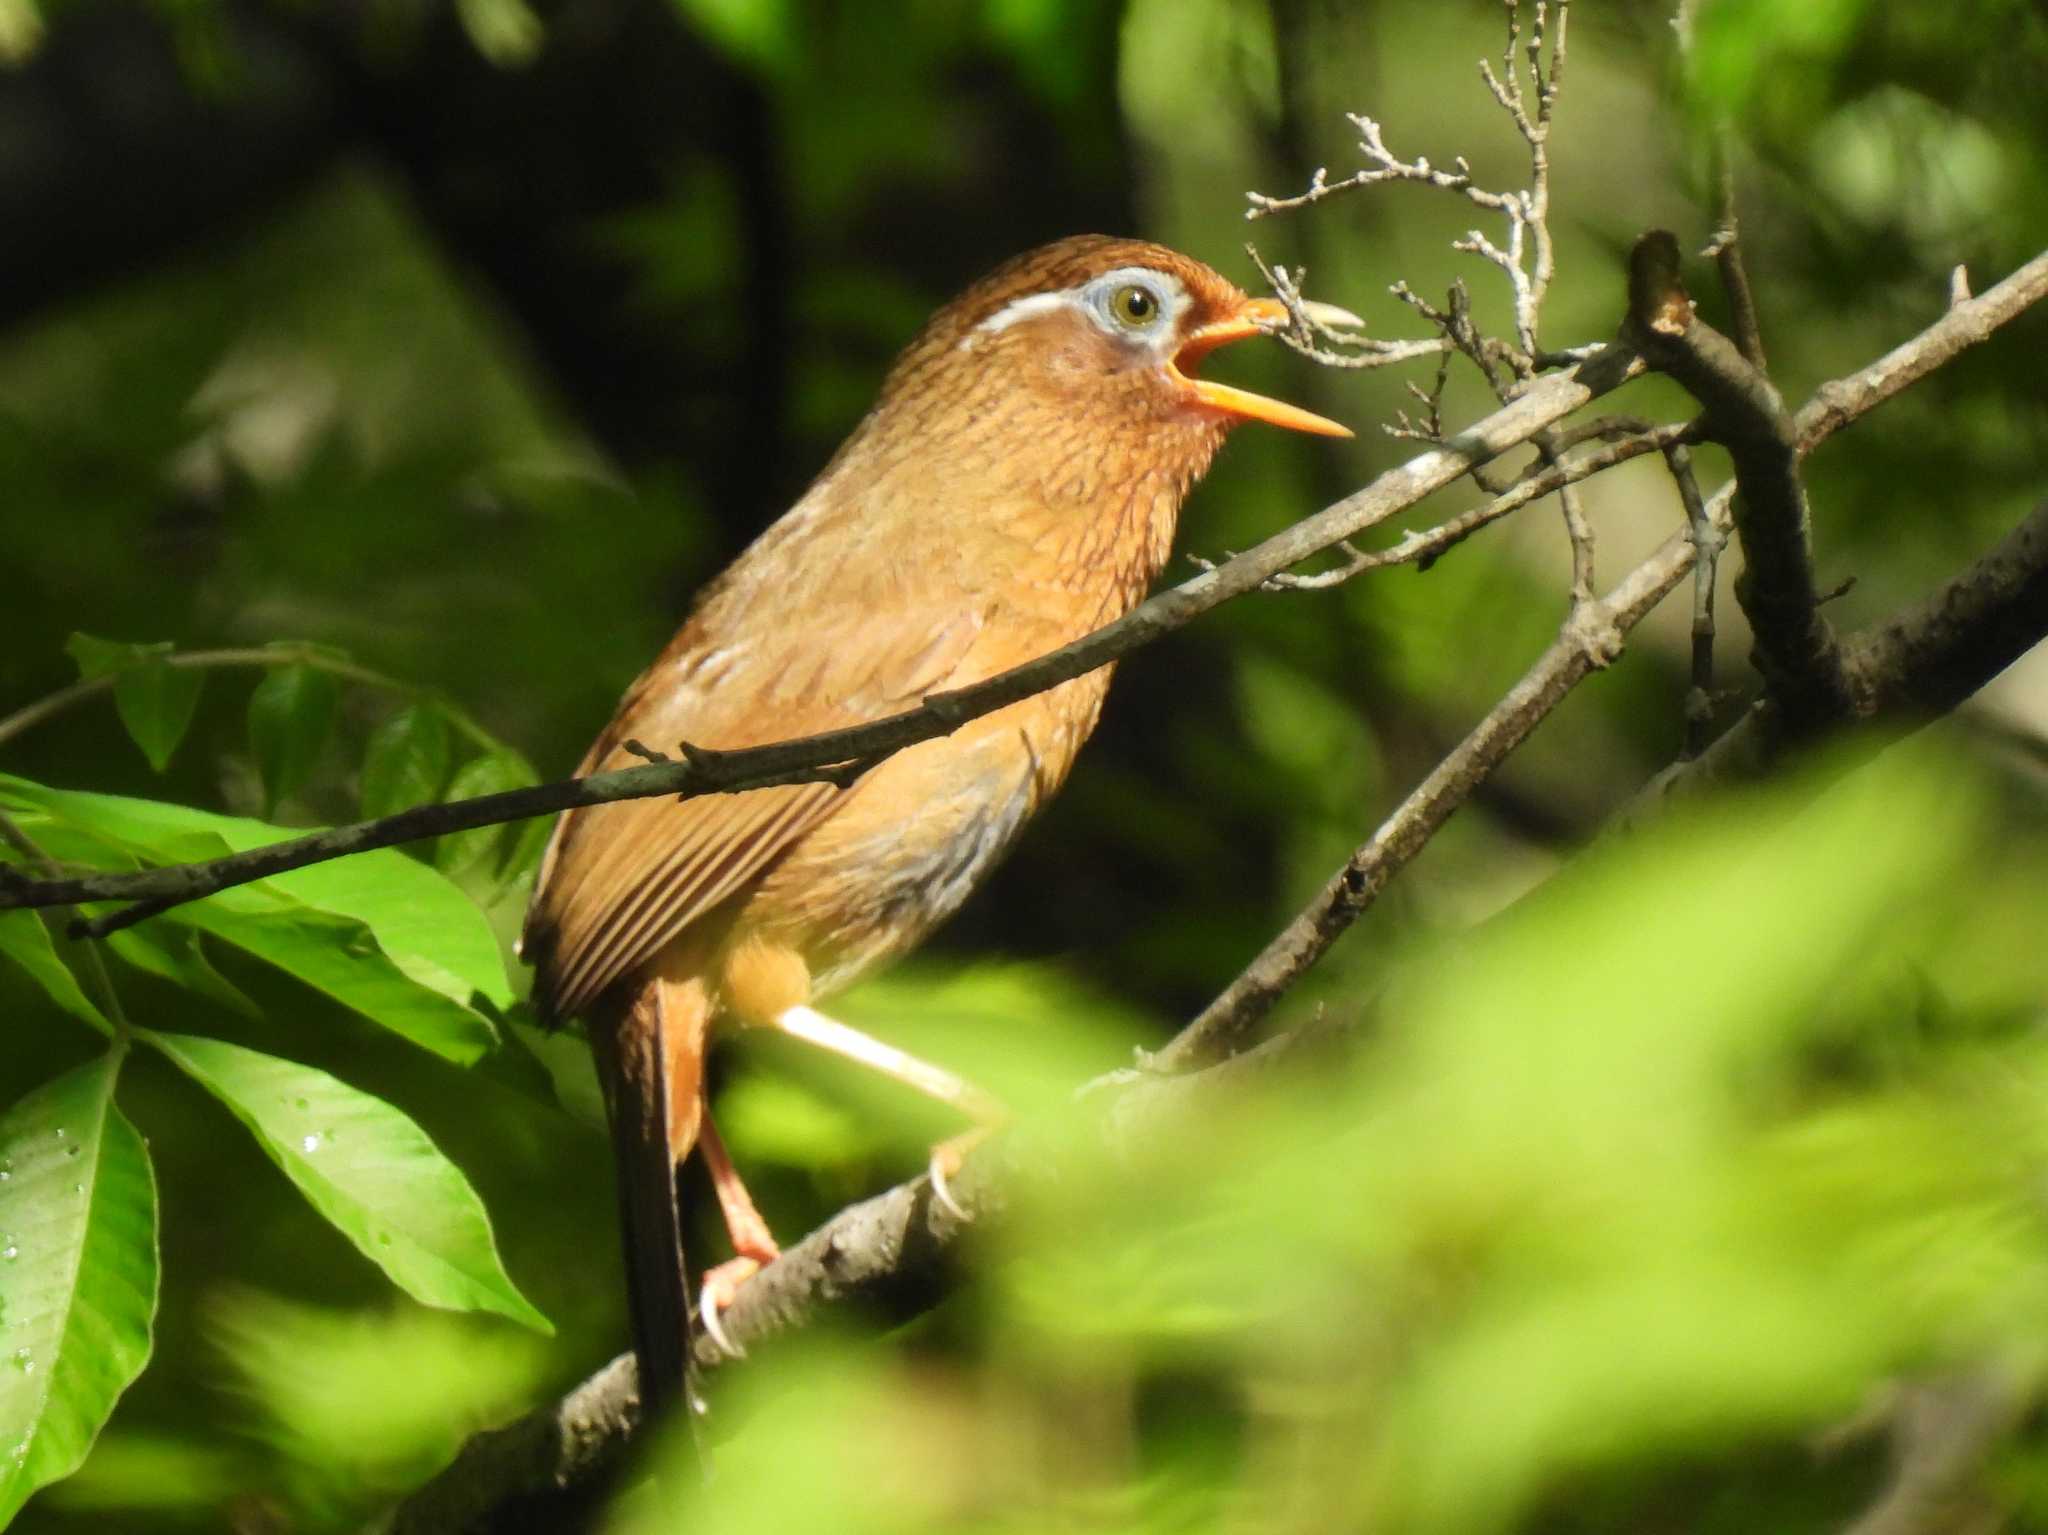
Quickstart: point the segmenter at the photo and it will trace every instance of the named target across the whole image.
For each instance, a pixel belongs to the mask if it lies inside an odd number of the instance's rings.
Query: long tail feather
[[[632,1334],[637,1361],[643,1421],[652,1421],[680,1402],[690,1404],[696,1396],[690,1343],[696,1326],[676,1190],[676,1170],[696,1140],[701,1110],[701,1072],[706,1017],[702,985],[649,977],[616,1014],[592,1018],[591,1042],[606,1099],[614,1152]]]

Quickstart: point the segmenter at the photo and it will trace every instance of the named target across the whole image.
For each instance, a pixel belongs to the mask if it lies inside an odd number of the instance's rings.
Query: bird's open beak
[[[1248,299],[1234,314],[1199,328],[1188,336],[1169,367],[1187,386],[1202,406],[1236,419],[1260,421],[1293,430],[1334,437],[1351,437],[1351,430],[1334,421],[1292,405],[1225,384],[1192,377],[1193,369],[1216,347],[1269,332],[1274,327],[1288,325],[1290,316],[1284,304],[1275,298]],[[1354,317],[1331,306],[1322,306],[1333,323],[1356,323]]]

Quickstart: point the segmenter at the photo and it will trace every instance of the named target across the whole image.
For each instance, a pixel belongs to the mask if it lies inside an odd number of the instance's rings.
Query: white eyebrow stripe
[[[1055,292],[1033,294],[1012,301],[975,327],[973,333],[997,333],[1031,317],[1058,309],[1072,307],[1077,303],[1078,289],[1069,289]]]

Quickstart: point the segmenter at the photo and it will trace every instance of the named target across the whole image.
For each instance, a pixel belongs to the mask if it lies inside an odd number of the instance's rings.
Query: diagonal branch
[[[1208,1007],[1150,1060],[1159,1069],[1181,1070],[1243,1048],[1274,1004],[1369,906],[1444,821],[1592,667],[1635,621],[1694,568],[1702,525],[1726,534],[1733,486],[1715,493],[1685,531],[1672,537],[1602,600],[1576,610],[1559,637],[1508,695],[1339,869],[1317,895]],[[2048,295],[2048,251],[1975,300],[1957,306],[1929,328],[1859,372],[1823,385],[1792,420],[1801,456]],[[2030,550],[2048,561],[2048,528],[2032,529],[2048,516],[2040,511],[1986,559],[2001,573],[2000,593],[1975,614],[1998,639],[1979,643],[1947,595],[1939,595],[1905,624],[1897,648],[1950,663],[1948,688],[1978,685],[2027,632],[2028,614],[2048,597],[2041,579],[2027,575]],[[1645,793],[1646,802],[1667,790],[1673,779],[1708,783],[1740,741],[1725,748],[1722,741]],[[1927,707],[1929,692],[1900,682],[1878,691],[1896,709]],[[1870,663],[1860,636],[1854,652],[1859,676]],[[1758,728],[1754,713],[1730,738]],[[1632,312],[1647,310],[1632,296]]]
[[[1619,656],[1625,635],[1677,585],[1691,568],[1693,548],[1689,533],[1675,534],[1603,598],[1578,605],[1536,663],[1332,876],[1320,893],[1277,934],[1239,976],[1165,1047],[1148,1058],[1147,1066],[1165,1072],[1185,1071],[1243,1050],[1270,1009],[1364,912],[1454,813],[1583,679]]]
[[[630,1351],[613,1359],[559,1400],[512,1423],[473,1435],[449,1465],[406,1498],[383,1527],[393,1535],[420,1535],[561,1528],[567,1513],[621,1466],[639,1417],[636,1364]],[[726,1332],[742,1349],[764,1346],[834,1311],[857,1306],[905,1317],[927,1310],[944,1296],[958,1241],[969,1228],[931,1197],[928,1178],[921,1176],[843,1210],[779,1256],[744,1285],[722,1317]],[[978,1225],[1003,1213],[1007,1190],[1026,1178],[1049,1187],[1064,1178],[1099,1177],[1104,1166],[1242,1102],[1249,1080],[1285,1069],[1299,1070],[1351,1039],[1352,1030],[1335,1023],[1291,1034],[1206,1070],[1174,1078],[1124,1072],[1082,1090],[1077,1114],[1049,1127],[1016,1126],[1003,1142],[972,1159],[951,1184],[951,1193]],[[730,1366],[734,1359],[700,1334],[695,1362],[705,1376]]]
[[[1904,734],[1954,708],[2035,645],[2048,638],[2048,499],[2044,499],[1991,550],[1919,603],[1852,635],[1844,645],[1845,671],[1851,687],[1852,711],[1833,725],[1863,725]],[[1681,762],[1652,782],[1625,820],[1674,797],[1690,797],[1720,784],[1755,778],[1770,770],[1788,747],[1810,743],[1823,727],[1790,717],[1765,699],[1696,758]]]
[[[638,1416],[632,1360],[621,1355],[550,1408],[474,1438],[448,1467],[397,1509],[390,1527],[397,1534],[544,1527],[588,1484],[618,1462]],[[841,1212],[749,1281],[725,1316],[727,1330],[742,1347],[763,1344],[841,1306],[882,1302],[897,1311],[921,1309],[943,1292],[947,1257],[964,1228],[932,1200],[922,1177]],[[1311,943],[1286,945],[1292,968],[1265,965],[1282,940],[1158,1055],[1153,1064],[1198,1068],[1176,1076],[1141,1075],[1108,1104],[1109,1134],[1143,1138],[1153,1132],[1155,1105],[1200,1118],[1208,1105],[1235,1097],[1243,1073],[1263,1071],[1334,1029],[1311,1024],[1246,1051],[1253,1025],[1274,1000],[1370,902],[1340,877],[1288,930],[1307,930]],[[1670,539],[1602,600],[1578,610],[1560,638],[1454,755],[1466,793],[1541,716],[1541,700],[1563,696],[1560,680],[1583,676],[1604,644],[1683,579],[1695,560],[1695,528]],[[1825,386],[1795,418],[1802,453],[1990,333],[2048,292],[2048,252],[1979,299],[1971,301],[1867,369]],[[1403,863],[1459,801],[1426,783],[1350,862],[1377,891],[1398,868],[1396,861],[1379,870],[1361,854],[1378,845]],[[952,1187],[971,1216],[997,1212],[1008,1173],[985,1155],[969,1162]],[[1969,648],[1940,642],[1937,600],[1924,623],[1904,623],[1911,653],[1953,656]],[[2048,511],[2028,519],[2021,550],[2048,547]],[[1732,491],[1725,487],[1703,507],[1706,522],[1726,528]],[[1079,1135],[1066,1142],[1080,1156],[1101,1142]],[[707,1353],[699,1362],[714,1371],[726,1361]],[[1862,655],[1861,635],[1848,647],[1852,658]],[[2022,577],[2013,590],[2040,591]]]
[[[1851,705],[1838,637],[1820,609],[1807,501],[1797,465],[1803,451],[1798,430],[1776,389],[1728,338],[1698,318],[1678,276],[1678,243],[1668,232],[1656,231],[1639,241],[1631,259],[1631,324],[1648,360],[1687,389],[1705,407],[1707,435],[1727,449],[1733,460],[1738,491],[1733,515],[1745,562],[1735,591],[1754,632],[1757,666],[1778,708],[1817,721],[1846,717]]]
[[[744,750],[714,751],[685,746],[683,759],[410,810],[384,819],[317,832],[217,860],[124,873],[41,880],[0,865],[0,909],[110,901],[138,903],[82,926],[88,936],[102,936],[169,907],[308,864],[461,830],[627,798],[697,795],[808,781],[846,782],[895,751],[951,731],[962,723],[1097,669],[1239,595],[1260,589],[1277,574],[1397,514],[1643,370],[1634,349],[1615,342],[1566,370],[1540,379],[1508,406],[1242,554],[1151,598],[1115,622],[1040,658],[968,687],[928,697],[919,706],[869,724]]]

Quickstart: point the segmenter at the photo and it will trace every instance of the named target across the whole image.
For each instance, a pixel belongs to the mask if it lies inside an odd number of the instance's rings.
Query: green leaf
[[[200,933],[159,924],[146,924],[113,932],[105,940],[113,951],[132,966],[248,1018],[260,1017],[260,1011],[253,1002],[215,969],[203,950]]]
[[[550,1335],[553,1327],[522,1295],[503,1269],[483,1205],[462,1174],[403,1112],[316,1069],[221,1041],[144,1030],[137,1033],[231,1109],[312,1205],[400,1288],[424,1304],[459,1310],[488,1310]]]
[[[26,909],[0,912],[0,952],[16,962],[66,1012],[111,1036],[112,1027],[98,1008],[85,995],[72,971],[58,956],[51,935],[36,911]]]
[[[0,0],[0,64],[19,65],[34,53],[41,41],[44,29],[44,19],[36,0]]]
[[[523,0],[457,0],[458,14],[475,47],[492,63],[501,67],[518,67],[528,63],[537,55],[545,39],[544,26]]]
[[[536,874],[545,852],[556,819],[550,815],[542,815],[520,822],[514,827],[509,850],[501,867],[502,878],[511,880],[530,873]]]
[[[172,648],[170,642],[140,643],[108,640],[76,630],[70,635],[65,648],[79,669],[81,678],[87,680],[116,673],[149,657],[168,653]]]
[[[478,1424],[504,1422],[519,1415],[546,1387],[555,1355],[543,1338],[474,1314],[460,1315],[408,1305],[343,1310],[238,1287],[225,1287],[208,1298],[203,1317],[208,1340],[231,1376],[219,1384],[247,1414],[237,1418],[262,1443],[271,1485],[333,1488],[335,1512],[304,1526],[362,1525],[339,1517],[340,1507],[362,1507],[366,1489],[408,1489],[449,1460]],[[392,1390],[392,1361],[404,1360],[406,1391]],[[84,1472],[90,1474],[107,1451],[104,1443]],[[311,1513],[302,1491],[296,1507]]]
[[[278,803],[301,787],[310,776],[331,729],[340,688],[334,675],[308,665],[290,665],[271,671],[252,693],[248,714],[249,743],[264,784],[266,815],[273,813]]]
[[[283,970],[377,1024],[459,1065],[470,1065],[493,1049],[497,1038],[492,1022],[466,1004],[406,973],[380,944],[376,930],[367,924],[285,900],[252,906],[250,895],[239,891],[177,908],[166,914],[170,920],[207,932]]]
[[[85,679],[113,675],[115,708],[126,729],[156,772],[163,772],[190,725],[203,685],[203,673],[195,668],[172,668],[165,659],[174,649],[168,641],[143,644],[107,640],[75,631],[66,646]]]
[[[120,674],[113,687],[118,716],[155,771],[163,772],[191,723],[203,685],[203,673],[195,668],[175,668],[159,660]]]
[[[451,771],[453,752],[452,738],[445,712],[433,704],[415,703],[401,708],[384,721],[370,737],[361,777],[360,800],[363,816],[376,819],[436,800]]]
[[[531,786],[539,781],[530,763],[519,753],[509,748],[499,748],[472,759],[458,771],[445,796],[452,801]],[[462,873],[504,852],[507,839],[505,826],[496,824],[448,834],[440,838],[435,857],[436,865],[449,875]],[[501,875],[508,871],[500,865],[492,871]]]
[[[70,1473],[82,1462],[122,1391],[137,1377],[149,1357],[158,1282],[155,1184],[143,1141],[111,1103],[120,1056],[112,1052],[32,1092],[0,1119],[0,1366],[0,1526],[6,1523],[35,1489]]]
[[[512,989],[496,938],[476,905],[446,877],[393,849],[381,849],[279,875],[170,910],[167,920],[206,930],[294,974],[374,1021],[456,1062],[467,1064],[491,1048],[497,1036],[491,1022],[469,1004],[476,993],[500,1008],[511,1005]],[[0,773],[0,802],[78,857],[108,846],[107,863],[124,850],[152,863],[188,861],[253,848],[297,834],[262,823],[149,800],[57,790]]]
[[[794,65],[797,27],[789,0],[673,0],[695,31],[736,63],[769,76],[785,73]]]

